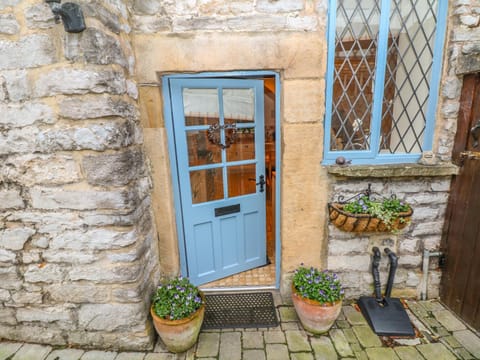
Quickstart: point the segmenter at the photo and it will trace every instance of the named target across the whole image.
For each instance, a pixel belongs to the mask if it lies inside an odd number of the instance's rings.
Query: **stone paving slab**
[[[46,346],[34,344],[24,344],[15,354],[11,360],[44,360],[52,350],[51,346]]]
[[[430,344],[423,344],[416,347],[423,356],[428,360],[440,360],[438,359],[447,360],[453,360],[457,357],[449,351],[443,344],[439,343],[432,343]]]
[[[433,314],[437,321],[443,325],[447,331],[454,331],[465,330],[466,326],[455,316],[449,311],[447,310],[443,310],[439,311],[434,311]]]
[[[0,341],[0,360],[215,360],[333,360],[342,359],[371,360],[421,360],[480,359],[480,338],[449,312],[440,303],[430,302],[411,302],[412,306],[409,315],[417,328],[421,330],[423,337],[403,339],[386,339],[385,345],[366,323],[361,313],[353,306],[345,305],[337,322],[328,333],[321,335],[313,335],[304,331],[295,314],[293,306],[283,304],[277,308],[282,319],[281,325],[275,328],[227,329],[202,331],[196,345],[183,354],[173,354],[168,352],[160,339],[151,352],[120,352],[96,350],[64,349],[55,349],[51,346]]]
[[[0,360],[6,359],[18,351],[22,345],[22,343],[14,343],[6,342],[0,344]]]
[[[472,331],[468,330],[464,330],[462,331],[458,331],[453,333],[453,335],[464,348],[472,354],[475,358],[480,359],[480,338],[473,333]]]
[[[47,360],[78,360],[81,358],[85,351],[77,349],[63,349],[61,350],[56,350],[52,351],[46,359]],[[143,359],[144,355],[143,353],[143,357],[140,359]],[[133,359],[131,360],[135,360],[137,359]]]

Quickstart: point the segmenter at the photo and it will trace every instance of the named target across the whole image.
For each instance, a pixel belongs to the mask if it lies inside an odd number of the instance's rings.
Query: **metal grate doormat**
[[[272,294],[268,292],[261,292],[257,293],[225,294],[206,294],[206,306],[203,329],[232,328],[273,327],[278,326],[278,322]]]

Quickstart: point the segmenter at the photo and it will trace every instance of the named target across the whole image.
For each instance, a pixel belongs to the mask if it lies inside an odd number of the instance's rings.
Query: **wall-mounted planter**
[[[404,228],[410,223],[413,212],[411,208],[406,212],[399,213],[397,218],[393,220],[390,225],[385,224],[382,220],[369,214],[355,214],[347,212],[343,209],[346,204],[336,203],[328,203],[330,221],[340,230],[348,232],[391,232],[400,230]]]
[[[332,202],[328,204],[330,221],[338,228],[343,231],[350,232],[395,232],[404,228],[410,223],[413,211],[410,205],[400,200],[393,193],[389,199],[371,191],[371,184],[369,184],[366,190],[346,200],[340,195],[337,202]]]

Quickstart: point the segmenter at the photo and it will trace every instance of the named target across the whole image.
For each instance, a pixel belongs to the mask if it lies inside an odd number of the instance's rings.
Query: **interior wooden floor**
[[[275,264],[273,263],[268,264],[268,265],[257,268],[236,274],[232,276],[221,279],[205,284],[201,286],[202,289],[215,288],[249,287],[266,286],[275,286]]]

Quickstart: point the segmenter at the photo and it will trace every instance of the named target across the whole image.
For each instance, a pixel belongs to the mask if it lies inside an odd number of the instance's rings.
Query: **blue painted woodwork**
[[[326,103],[324,127],[324,159],[322,164],[327,165],[334,164],[337,157],[342,156],[352,161],[352,165],[402,163],[413,163],[419,161],[421,153],[405,153],[385,154],[379,152],[382,110],[382,101],[384,92],[386,63],[387,59],[390,15],[390,9],[392,5],[392,0],[381,0],[381,9],[377,52],[376,57],[376,67],[373,102],[373,108],[371,120],[370,149],[366,150],[330,151],[331,136],[333,89],[335,58],[335,41],[337,0],[329,0],[328,11],[327,40],[328,47],[326,77]],[[430,88],[426,116],[426,120],[422,148],[424,152],[432,150],[436,114],[445,38],[448,8],[448,0],[439,0],[436,15],[436,29],[431,74],[429,83]]]
[[[265,192],[259,192],[259,186],[256,193],[233,197],[228,197],[228,187],[227,168],[232,165],[251,164],[255,165],[256,179],[265,172],[264,149],[263,80],[246,80],[234,79],[169,77],[168,82],[171,102],[165,110],[171,113],[173,121],[170,130],[175,135],[169,140],[175,151],[175,168],[178,175],[178,202],[181,206],[181,214],[183,222],[182,232],[184,243],[180,248],[181,255],[185,256],[186,264],[182,264],[182,272],[187,274],[193,283],[198,285],[266,264],[266,243]],[[254,124],[255,130],[255,159],[228,162],[223,149],[221,162],[197,166],[189,166],[186,132],[194,130],[206,130],[209,125],[186,126],[182,93],[184,88],[195,89],[217,89],[219,104],[219,112],[220,124],[223,124],[222,89],[253,89],[255,98]],[[224,195],[223,199],[193,204],[189,172],[201,169],[220,169],[223,175]],[[215,208],[240,204],[240,212],[215,217]]]

